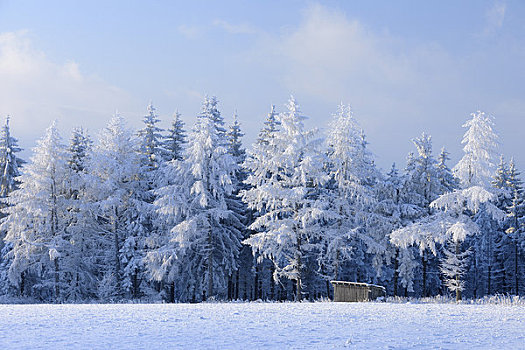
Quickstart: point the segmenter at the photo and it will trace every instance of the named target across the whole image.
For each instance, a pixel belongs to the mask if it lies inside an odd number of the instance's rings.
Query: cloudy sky
[[[0,116],[11,114],[12,133],[19,138],[22,147],[30,149],[53,119],[57,119],[65,139],[73,126],[83,125],[95,136],[117,109],[135,127],[139,127],[149,101],[153,101],[166,127],[175,109],[179,110],[190,127],[205,95],[218,95],[223,115],[228,122],[236,109],[245,132],[247,146],[253,141],[272,103],[281,111],[290,94],[294,94],[308,120],[307,126],[324,127],[340,102],[350,103],[368,138],[378,164],[385,169],[394,161],[403,168],[407,152],[414,150],[410,140],[425,131],[433,136],[435,153],[444,145],[452,152],[453,162],[461,156],[462,125],[471,112],[481,109],[495,116],[497,129],[502,139],[501,151],[507,158],[514,157],[519,167],[525,171],[525,121],[525,2],[519,1],[312,1],[11,1],[0,0]]]

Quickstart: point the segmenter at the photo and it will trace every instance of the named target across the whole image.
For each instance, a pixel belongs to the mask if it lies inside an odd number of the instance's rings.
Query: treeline
[[[299,300],[331,297],[330,279],[384,284],[389,295],[428,296],[454,293],[457,298],[498,294],[523,294],[525,286],[525,227],[522,183],[513,161],[508,162],[497,154],[498,137],[493,131],[493,118],[478,111],[465,123],[464,154],[458,164],[450,169],[446,149],[434,156],[431,139],[426,133],[414,139],[415,152],[409,154],[403,171],[394,166],[385,174],[376,167],[363,132],[348,106],[340,104],[324,136],[317,130],[306,130],[298,104],[292,97],[280,114],[272,107],[251,150],[243,149],[241,128],[237,118],[226,128],[216,97],[206,98],[189,135],[177,112],[168,130],[161,130],[154,106],[150,105],[141,130],[131,131],[122,117],[116,114],[94,142],[81,128],[73,130],[68,146],[64,144],[54,123],[48,128],[27,164],[16,155],[20,150],[7,121],[0,134],[0,195],[2,199],[0,294],[51,302],[140,300],[144,301],[195,302],[206,300]]]

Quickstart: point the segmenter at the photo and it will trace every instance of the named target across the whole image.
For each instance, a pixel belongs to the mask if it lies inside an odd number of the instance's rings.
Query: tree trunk
[[[55,258],[54,261],[54,266],[55,272],[54,270],[55,294],[55,301],[58,301],[59,299],[60,292],[59,283],[59,267],[58,258]]]
[[[175,301],[175,283],[173,280],[170,285],[170,290],[169,301],[170,303],[174,303]]]
[[[23,297],[24,295],[25,286],[26,274],[25,272],[22,272],[20,278],[21,278],[20,285],[20,296]]]
[[[425,255],[426,250],[423,250],[421,260],[422,258],[422,296],[424,297],[428,297],[427,292],[427,266],[426,253]]]
[[[393,292],[394,296],[397,296],[398,294],[398,288],[399,270],[398,272],[399,266],[399,248],[396,248],[396,251],[394,261],[394,267],[393,286]]]
[[[213,248],[212,231],[211,226],[208,233],[208,248],[209,250],[207,259],[208,267],[208,280],[207,297],[209,298],[213,296]]]
[[[56,187],[55,174],[55,170],[54,165],[51,171],[53,175],[52,174],[51,194],[53,205],[51,209],[51,232],[53,240],[57,234],[58,228],[57,203]],[[55,294],[55,298],[57,302],[59,297],[60,292],[59,285],[59,268],[58,259],[55,255],[54,260],[54,274]]]
[[[118,209],[114,208],[113,228],[114,242],[114,251],[115,267],[114,265],[115,270],[116,292],[118,294],[120,294],[120,269],[121,271],[120,262],[120,257],[119,259],[120,251],[118,229]]]
[[[139,272],[135,271],[132,276],[132,282],[133,294],[133,298],[138,298],[139,296],[139,284],[138,273]]]
[[[256,263],[255,266],[254,286],[254,300],[256,300],[260,297],[258,291],[259,293],[259,264]]]
[[[514,259],[515,259],[514,263],[515,275],[514,273],[515,281],[515,295],[519,295],[519,286],[518,267],[518,257],[519,259],[518,252],[518,246],[517,237],[515,237],[514,242]],[[513,233],[517,236],[517,232]]]
[[[473,288],[474,299],[477,299],[478,291],[478,269],[477,258],[476,249],[473,250],[474,271],[474,290]],[[459,254],[459,248],[457,248],[457,253],[455,254]],[[457,245],[459,244],[458,242]]]
[[[271,300],[275,300],[275,282],[273,276],[273,275],[275,268],[272,261],[272,264],[270,270],[270,298]]]
[[[337,282],[339,274],[338,275],[339,267],[340,252],[338,248],[336,252],[335,267],[334,278]]]
[[[236,272],[235,293],[234,294],[234,299],[237,300],[239,299],[239,277],[240,273],[238,269]]]
[[[456,279],[456,302],[461,301],[462,299],[460,284],[460,278],[461,278],[459,273],[457,273],[455,277]],[[459,256],[460,254],[460,243],[458,242],[456,242],[455,251],[456,256]]]
[[[492,268],[490,264],[488,267],[487,284],[487,295],[491,295],[491,270]]]
[[[298,234],[297,243],[296,260],[297,264],[296,268],[297,272],[296,285],[296,298],[295,296],[296,301],[301,301],[302,299],[302,284],[301,277],[302,279],[301,273],[302,275],[302,260],[301,243],[301,239],[299,235]]]
[[[227,292],[227,298],[230,302],[233,298],[233,277],[231,273],[228,275]]]

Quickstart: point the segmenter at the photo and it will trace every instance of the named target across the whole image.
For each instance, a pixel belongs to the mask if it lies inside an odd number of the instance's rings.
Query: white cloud
[[[402,40],[383,33],[373,32],[359,21],[349,19],[342,14],[319,5],[313,5],[306,10],[301,24],[295,29],[286,33],[263,48],[264,52],[276,52],[277,57],[266,62],[273,62],[282,69],[283,82],[290,91],[314,97],[335,105],[340,101],[351,102],[359,109],[366,109],[369,126],[385,122],[385,116],[397,109],[396,122],[411,118],[416,114],[424,112],[421,101],[431,96],[435,97],[444,91],[459,89],[457,63],[438,45],[426,44],[416,47],[408,47]],[[386,123],[395,122],[387,119]],[[275,48],[269,51],[268,46]]]
[[[188,39],[195,39],[199,37],[202,33],[202,31],[200,27],[187,25],[182,24],[177,27],[179,33],[181,34]]]
[[[506,10],[506,4],[500,1],[496,1],[486,12],[486,20],[485,35],[490,35],[502,27],[504,22]]]
[[[224,20],[218,19],[217,19],[213,21],[213,25],[222,29],[231,34],[254,34],[258,32],[258,30],[252,26],[248,24],[244,23],[238,24],[232,24]]]
[[[495,69],[500,73],[507,63],[509,58],[495,55],[497,48],[476,48],[466,53],[450,51],[436,43],[430,42],[415,43],[392,35],[385,31],[370,30],[363,22],[348,17],[343,13],[315,3],[305,10],[297,26],[285,28],[279,36],[261,35],[258,39],[258,46],[246,55],[245,62],[257,62],[267,76],[277,77],[278,81],[273,90],[292,92],[303,106],[303,112],[311,117],[311,125],[324,126],[339,102],[351,103],[370,141],[372,150],[379,156],[378,163],[385,169],[394,159],[402,168],[404,161],[404,155],[413,150],[410,140],[425,131],[433,136],[435,153],[444,145],[452,154],[452,159],[458,159],[462,153],[460,141],[463,131],[461,126],[471,112],[480,109],[496,115],[499,129],[515,137],[506,137],[503,152],[511,154],[517,149],[523,149],[523,139],[517,135],[520,129],[515,127],[513,121],[523,117],[519,88],[495,90],[496,86],[511,86],[516,82],[506,83],[507,73],[491,74]],[[505,7],[504,3],[498,3],[493,9],[494,14],[491,20],[494,26],[503,26]],[[516,64],[515,76],[521,74],[521,64]]]
[[[351,103],[369,138],[373,150],[382,157],[379,161],[383,167],[387,163],[412,149],[410,140],[425,131],[433,134],[437,149],[447,140],[447,145],[451,145],[450,130],[443,132],[443,125],[453,126],[457,131],[470,110],[464,111],[458,107],[471,102],[462,71],[465,63],[449,54],[446,50],[434,43],[425,42],[418,45],[410,45],[401,38],[395,37],[387,33],[370,30],[366,25],[335,10],[316,4],[306,9],[298,26],[286,29],[281,35],[274,37],[263,36],[259,47],[249,54],[247,61],[259,60],[259,64],[281,79],[280,84],[304,103],[304,112],[312,117],[312,125],[326,125],[326,120],[340,102]],[[405,145],[391,145],[389,139]],[[317,110],[308,110],[308,105],[316,106]]]
[[[0,116],[12,115],[11,123],[15,136],[20,138],[24,149],[34,143],[34,139],[40,136],[48,125],[55,119],[59,119],[59,126],[67,133],[71,127],[82,125],[92,130],[102,127],[117,108],[126,111],[131,110],[133,105],[132,99],[122,90],[109,84],[97,77],[83,74],[77,62],[69,61],[63,64],[54,62],[47,57],[45,53],[34,49],[27,32],[8,32],[0,34]]]

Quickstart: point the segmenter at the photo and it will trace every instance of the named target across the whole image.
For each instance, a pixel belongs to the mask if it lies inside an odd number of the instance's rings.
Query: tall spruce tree
[[[67,210],[65,214],[67,238],[70,244],[62,259],[64,261],[65,283],[63,290],[64,299],[72,301],[96,299],[97,293],[100,264],[101,247],[103,243],[96,229],[98,225],[96,218],[93,214],[93,207],[88,196],[88,165],[92,150],[92,141],[82,128],[75,128],[72,133],[68,149],[66,151],[66,187],[65,198],[67,202]]]
[[[67,239],[67,203],[65,198],[66,192],[66,155],[64,146],[54,122],[47,130],[44,136],[33,150],[31,161],[20,178],[20,188],[12,192],[7,201],[9,206],[5,211],[8,215],[1,228],[7,232],[5,240],[11,247],[7,255],[10,260],[8,275],[10,282],[17,287],[22,295],[30,293],[35,297],[47,300],[58,300],[62,299],[61,290],[64,285],[64,259],[70,243]]]
[[[228,277],[236,270],[241,237],[238,228],[231,223],[236,221],[236,215],[228,205],[228,197],[235,191],[233,187],[237,166],[233,158],[228,152],[228,145],[222,117],[217,107],[218,100],[214,97],[206,97],[201,111],[191,135],[184,160],[178,168],[180,182],[159,189],[156,203],[159,213],[175,224],[171,230],[172,236],[168,246],[160,248],[160,254],[153,254],[148,257],[154,261],[159,259],[176,261],[176,264],[157,264],[158,269],[152,263],[153,271],[157,278],[161,276],[169,269],[177,269],[180,279],[183,298],[191,300],[206,299],[211,297],[222,298],[226,297]]]
[[[11,136],[9,121],[9,115],[6,119],[5,124],[2,128],[0,134],[0,198],[5,198],[18,187],[19,183],[16,178],[21,175],[20,170],[21,166],[26,162],[16,155],[23,149],[18,147],[18,143],[17,139]]]
[[[242,142],[243,133],[236,112],[233,117],[233,122],[230,126],[227,134],[228,148],[228,152],[233,158],[237,166],[233,184],[234,189],[231,195],[227,196],[227,205],[234,215],[230,219],[230,224],[236,228],[241,239],[246,239],[250,233],[247,228],[253,220],[253,214],[242,200],[239,193],[248,187],[244,182],[247,177],[247,172],[244,168],[244,163],[246,159],[246,151],[243,147]],[[243,283],[247,285],[246,280],[251,275],[251,271],[253,266],[253,257],[249,246],[242,244],[239,253],[238,269],[229,277],[228,286],[228,299],[239,299],[239,284]],[[254,299],[260,298],[260,269],[256,264],[255,268],[254,289]]]
[[[270,299],[279,299],[284,298],[285,289],[282,283],[278,285],[274,278],[275,266],[271,260],[261,254],[253,254],[250,245],[243,244],[240,257],[243,262],[254,259],[253,264],[256,271],[251,271],[240,269],[236,277],[235,285],[234,298],[241,298],[245,299],[249,298],[249,281],[254,278],[256,288],[260,286],[263,296]],[[248,153],[242,168],[246,171],[245,188],[240,192],[243,197],[246,190],[256,185],[256,177],[248,176],[252,174],[250,169],[266,169],[266,176],[270,176],[271,172],[269,166],[268,160],[276,151],[275,146],[271,144],[271,140],[274,138],[280,124],[278,120],[274,105],[271,105],[270,111],[267,115],[263,125],[254,144]],[[253,208],[249,209],[252,217],[249,223],[266,211],[262,205],[257,208]]]
[[[21,174],[20,168],[26,162],[16,155],[22,150],[17,146],[18,141],[11,135],[9,123],[10,117],[8,116],[3,127],[0,132],[0,209],[5,209],[7,205],[6,199],[10,193],[18,188],[19,184],[18,178]],[[8,270],[9,262],[5,257],[11,248],[11,244],[4,245],[5,232],[1,230],[0,235],[0,294],[7,294],[9,289]],[[0,218],[4,218],[6,214],[2,211],[0,214]]]
[[[370,237],[367,224],[372,215],[371,207],[375,204],[375,195],[369,180],[375,176],[373,165],[362,137],[362,132],[357,121],[354,117],[349,106],[341,104],[331,123],[327,139],[328,155],[326,166],[331,180],[327,187],[327,192],[320,197],[325,200],[325,218],[327,222],[323,236],[324,248],[320,258],[322,263],[327,266],[329,273],[328,277],[338,279],[340,267],[345,260],[354,260],[354,270],[363,269],[367,262],[357,259],[360,255],[355,253],[370,249],[378,252],[383,249],[377,249],[377,244],[371,244],[374,240]]]
[[[143,119],[144,127],[138,131],[137,135],[138,135],[140,145],[139,148],[139,152],[143,158],[143,164],[147,167],[147,171],[150,172],[159,168],[160,164],[165,156],[165,151],[162,147],[162,134],[163,130],[156,125],[161,121],[156,114],[156,110],[152,103],[150,103],[147,108],[147,113]]]
[[[520,295],[523,291],[525,272],[524,262],[525,258],[523,252],[525,248],[525,202],[523,184],[519,176],[519,172],[517,171],[513,160],[511,160],[509,167],[507,185],[511,195],[511,201],[505,210],[507,214],[506,243],[506,252],[504,252],[504,267],[506,272],[506,290],[515,295]]]
[[[181,118],[181,114],[177,111],[174,115],[172,123],[170,127],[167,131],[167,135],[164,137],[162,145],[165,152],[165,157],[166,161],[178,160],[182,160],[185,146],[187,142],[186,137],[186,132],[184,128],[184,123]]]
[[[124,119],[120,115],[115,115],[99,135],[98,143],[94,150],[90,163],[92,179],[90,186],[92,191],[91,195],[98,211],[100,226],[98,231],[106,237],[107,251],[105,273],[99,289],[102,297],[111,299],[118,298],[137,298],[142,297],[145,279],[143,264],[144,244],[148,233],[147,222],[151,204],[147,203],[148,196],[143,176],[141,158],[137,152],[136,143],[131,130],[127,127]]]
[[[391,235],[391,239],[394,244],[404,247],[411,245],[428,248],[431,252],[436,253],[436,244],[445,244],[449,239],[455,244],[455,248],[446,255],[446,262],[442,263],[442,268],[446,267],[450,270],[452,262],[457,262],[456,270],[445,274],[449,278],[444,281],[456,295],[456,300],[461,300],[464,283],[458,281],[466,275],[457,272],[466,266],[464,260],[467,256],[463,252],[463,242],[468,239],[474,240],[483,234],[478,225],[472,219],[482,211],[495,220],[503,219],[503,213],[493,203],[497,197],[485,188],[490,181],[487,176],[493,163],[491,157],[497,144],[497,136],[493,131],[493,121],[482,112],[472,114],[472,119],[463,125],[468,128],[463,140],[465,155],[454,168],[463,188],[442,194],[437,199],[430,203],[431,208],[440,209],[433,215],[428,216],[411,225],[394,231]],[[473,249],[471,261],[476,262],[476,249]],[[477,274],[478,265],[473,265],[473,269],[467,268]],[[467,246],[472,246],[471,242],[466,242]],[[455,259],[450,258],[450,254],[455,255]],[[475,291],[472,285],[471,290]],[[451,279],[457,281],[453,283]]]
[[[418,208],[419,213],[418,220],[428,217],[434,212],[429,204],[441,195],[451,190],[454,183],[452,175],[448,170],[445,163],[446,157],[446,153],[441,155],[439,163],[432,155],[432,143],[430,135],[424,133],[419,137],[412,140],[418,153],[410,158],[407,165],[406,192],[409,196],[408,201]],[[421,294],[425,297],[438,293],[440,288],[439,269],[439,265],[435,256],[440,256],[440,248],[433,246],[433,241],[425,245],[425,241],[421,241],[419,247],[421,275]]]
[[[316,130],[306,131],[303,124],[304,119],[294,98],[292,96],[287,105],[287,112],[278,115],[279,129],[273,135],[265,149],[275,150],[271,153],[261,152],[267,158],[264,163],[248,163],[249,176],[247,181],[252,187],[243,193],[243,197],[251,209],[257,210],[260,214],[250,227],[258,232],[245,241],[257,253],[272,260],[275,267],[275,278],[283,277],[295,281],[295,299],[301,301],[304,275],[304,267],[313,246],[311,242],[319,238],[319,231],[316,227],[320,218],[320,212],[315,205],[319,187],[326,179],[323,175],[323,163],[321,149],[322,141]]]

